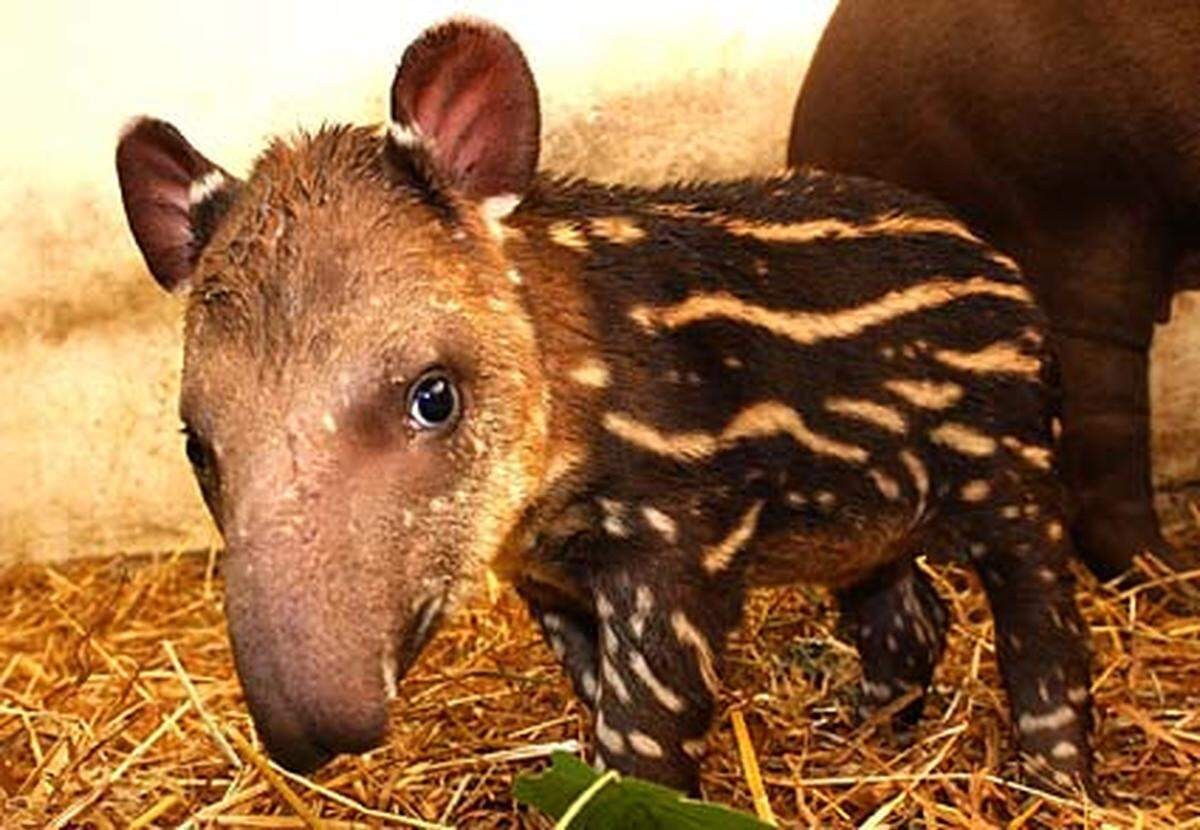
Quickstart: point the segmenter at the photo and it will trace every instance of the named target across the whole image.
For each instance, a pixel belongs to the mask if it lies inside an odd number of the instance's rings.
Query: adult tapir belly
[[[1018,259],[1052,322],[1063,377],[1063,470],[1074,494],[1072,534],[1083,557],[1100,574],[1120,572],[1139,551],[1151,550],[1179,569],[1195,562],[1163,541],[1152,507],[1149,450],[1148,351],[1155,321],[1165,320],[1175,290],[1199,287],[1195,258],[1200,200],[1200,6],[1194,3],[1042,0],[930,0],[908,5],[876,0],[842,0],[812,60],[796,106],[789,147],[789,164],[808,164],[890,180],[946,200],[992,242]]]

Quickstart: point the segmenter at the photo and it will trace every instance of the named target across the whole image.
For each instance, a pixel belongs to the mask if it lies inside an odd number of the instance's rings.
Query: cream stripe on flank
[[[902,436],[907,430],[907,425],[903,415],[894,408],[867,399],[831,398],[825,401],[825,408],[830,412],[861,420]]]
[[[942,382],[920,379],[894,379],[883,382],[884,388],[903,398],[909,403],[922,409],[939,410],[948,408],[956,404],[962,397],[965,390],[957,384],[949,382]]]
[[[901,493],[900,486],[896,480],[881,470],[872,467],[868,472],[868,474],[881,494],[890,501],[898,499]]]
[[[606,430],[629,443],[659,455],[681,459],[703,460],[744,440],[787,434],[800,445],[819,455],[832,456],[849,462],[860,463],[868,459],[868,453],[864,448],[813,432],[794,409],[780,402],[771,400],[750,405],[737,414],[718,435],[700,431],[669,433],[661,432],[654,426],[638,421],[623,413],[609,412],[604,415],[603,423]]]
[[[930,431],[929,436],[932,441],[965,455],[980,457],[992,455],[996,450],[997,444],[995,439],[962,423],[947,421]]]
[[[909,450],[900,450],[899,457],[911,476],[918,495],[919,500],[914,519],[918,520],[924,516],[930,485],[928,470],[919,457]]]
[[[727,536],[718,543],[705,549],[702,559],[703,568],[709,575],[713,575],[725,569],[737,554],[752,537],[756,530],[759,516],[764,503],[760,500],[754,503],[743,515]]]
[[[897,236],[923,234],[941,234],[956,237],[973,243],[984,244],[962,224],[951,219],[888,214],[866,224],[856,225],[841,220],[828,218],[796,223],[774,223],[754,224],[739,220],[727,221],[723,226],[732,233],[770,242],[806,242],[818,239],[853,239],[871,236]],[[983,252],[988,260],[1008,270],[1018,271],[1019,267],[1013,259],[995,250],[988,250]]]
[[[1001,443],[1007,448],[1018,454],[1029,464],[1039,469],[1048,470],[1052,468],[1052,451],[1047,447],[1034,444],[1027,444],[1013,436],[1005,436],[1001,438]]]
[[[935,359],[947,366],[975,373],[987,374],[998,373],[1038,375],[1042,362],[1035,356],[1023,353],[1016,344],[1001,341],[993,343],[978,351],[966,352],[949,349],[941,349],[934,353]]]
[[[693,323],[713,319],[734,321],[760,327],[800,344],[807,345],[831,339],[853,337],[872,327],[884,324],[915,312],[937,308],[963,298],[974,296],[992,296],[1023,303],[1033,303],[1029,292],[1021,285],[977,276],[965,279],[936,278],[899,290],[890,291],[882,297],[857,307],[824,312],[777,310],[751,303],[726,292],[697,293],[677,304],[662,306],[638,306],[630,310],[629,317],[644,328],[662,327],[673,329]]]
[[[795,223],[773,223],[755,224],[740,220],[734,220],[724,223],[724,227],[734,234],[771,242],[804,242],[820,239],[850,239],[871,236],[899,236],[911,234],[940,234],[953,236],[975,243],[982,242],[960,223],[949,219],[892,214],[886,214],[866,224],[854,224],[833,218],[825,218]]]

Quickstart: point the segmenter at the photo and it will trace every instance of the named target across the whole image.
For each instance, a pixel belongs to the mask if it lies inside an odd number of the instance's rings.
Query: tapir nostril
[[[256,722],[258,732],[270,757],[288,770],[303,774],[311,773],[327,763],[339,754],[358,754],[374,748],[382,743],[386,734],[386,708],[378,707],[369,711],[353,714],[347,711],[344,716],[313,725],[301,732],[276,729],[269,718]]]
[[[371,675],[370,669],[377,665],[378,656],[372,657],[350,649],[322,658],[316,648],[296,648],[296,642],[309,643],[312,639],[293,633],[290,640],[278,634],[277,629],[260,621],[256,606],[238,600],[242,574],[236,567],[229,575],[230,630],[239,677],[257,731],[270,757],[289,770],[306,773],[316,770],[340,753],[359,753],[379,745],[386,735],[387,709],[382,679]]]
[[[317,724],[310,736],[314,744],[329,757],[338,754],[359,754],[375,748],[383,743],[387,729],[387,711],[385,706],[381,705],[368,711],[361,711],[353,714],[349,712],[326,723]]]
[[[273,760],[291,772],[302,774],[312,773],[330,761],[335,754],[322,747],[301,738],[278,744],[273,744],[260,732],[269,755]]]

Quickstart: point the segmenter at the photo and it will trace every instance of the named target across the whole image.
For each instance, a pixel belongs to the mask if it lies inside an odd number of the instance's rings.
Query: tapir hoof
[[[1176,575],[1200,571],[1200,551],[1179,547],[1168,542],[1161,533],[1156,517],[1142,504],[1117,503],[1094,507],[1081,513],[1072,526],[1073,541],[1083,560],[1099,579],[1106,581],[1122,576],[1131,584],[1145,580],[1163,578],[1162,591],[1175,603],[1182,603],[1189,608],[1200,607],[1200,576],[1180,579]]]
[[[1050,767],[1041,759],[1022,757],[1020,765],[1021,769],[1020,777],[1027,783],[1037,789],[1070,799],[1085,800],[1097,806],[1103,806],[1106,802],[1104,794],[1097,785],[1091,767],[1085,767],[1072,774],[1068,774]]]
[[[1080,556],[1099,579],[1106,581],[1122,575],[1130,569],[1137,555],[1150,554],[1168,564],[1180,562],[1182,554],[1164,539],[1150,505],[1143,502],[1096,502],[1081,506],[1072,524],[1072,539]]]

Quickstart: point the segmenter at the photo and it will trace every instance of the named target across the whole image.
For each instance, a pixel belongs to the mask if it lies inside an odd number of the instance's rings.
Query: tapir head
[[[427,31],[407,50],[394,80],[389,129],[333,128],[271,144],[242,182],[202,156],[172,126],[158,120],[138,119],[122,134],[115,158],[128,222],[152,274],[163,288],[187,296],[181,411],[188,458],[226,543],[227,609],[237,668],[257,727],[271,755],[293,770],[312,770],[338,751],[363,751],[385,735],[387,697],[462,588],[505,543],[542,474],[547,416],[544,379],[516,273],[501,255],[498,220],[517,205],[535,174],[540,129],[536,89],[524,58],[507,34],[485,24],[459,19]]]

